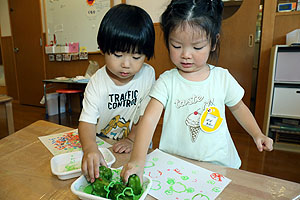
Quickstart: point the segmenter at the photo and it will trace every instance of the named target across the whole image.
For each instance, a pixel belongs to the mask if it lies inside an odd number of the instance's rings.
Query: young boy
[[[97,40],[100,50],[104,54],[106,64],[93,75],[86,88],[83,103],[83,109],[79,121],[79,135],[84,154],[82,162],[82,171],[89,181],[93,182],[99,175],[99,165],[107,165],[97,146],[95,138],[96,134],[117,140],[122,139],[113,146],[114,151],[120,153],[127,153],[131,151],[135,137],[135,127],[146,106],[150,99],[148,94],[155,80],[155,73],[153,68],[144,62],[145,58],[149,59],[153,57],[154,49],[155,34],[152,20],[148,14],[142,9],[136,6],[120,4],[111,8],[104,17],[100,25]]]

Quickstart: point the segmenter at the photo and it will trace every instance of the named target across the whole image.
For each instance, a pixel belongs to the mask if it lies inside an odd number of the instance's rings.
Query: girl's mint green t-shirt
[[[179,73],[177,69],[173,69],[165,72],[161,75],[150,92],[150,96],[156,99],[162,103],[165,109],[162,133],[159,146],[160,149],[166,152],[201,161],[209,162],[234,168],[240,168],[241,162],[238,154],[228,129],[226,121],[225,110],[225,105],[230,107],[236,105],[242,98],[244,94],[244,90],[227,70],[220,67],[210,66],[210,72],[209,76],[206,80],[199,82],[195,82],[184,79]]]

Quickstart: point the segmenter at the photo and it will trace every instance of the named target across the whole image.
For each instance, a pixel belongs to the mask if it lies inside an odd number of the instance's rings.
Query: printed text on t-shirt
[[[130,107],[134,105],[136,105],[138,94],[138,90],[133,90],[135,91],[128,91],[124,93],[120,94],[109,94],[108,110],[109,109],[115,109],[119,107]]]

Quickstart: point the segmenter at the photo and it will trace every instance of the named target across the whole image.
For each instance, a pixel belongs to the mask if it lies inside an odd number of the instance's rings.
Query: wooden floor
[[[300,183],[300,153],[295,153],[283,151],[275,150],[271,152],[267,152],[261,153],[257,150],[252,139],[245,133],[232,133],[232,136],[240,156],[242,160],[242,164],[241,169],[253,172],[283,179]],[[22,105],[16,104],[18,103],[13,103],[13,107],[15,130],[17,131],[25,127],[38,120],[45,120],[45,109],[42,107],[37,107]],[[78,124],[79,113],[73,113],[71,116],[67,114],[62,114],[62,124],[70,127],[77,128]],[[153,146],[157,148],[159,140],[161,127],[159,125],[153,139]],[[47,120],[54,123],[58,123],[58,119],[57,116],[50,116]],[[2,121],[0,125],[1,130],[0,133],[5,131],[5,127]],[[0,134],[0,138],[6,135]]]

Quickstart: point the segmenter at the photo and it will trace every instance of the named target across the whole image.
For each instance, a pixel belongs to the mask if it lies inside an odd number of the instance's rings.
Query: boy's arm
[[[84,152],[90,149],[98,149],[98,147],[96,143],[96,125],[94,124],[89,123],[81,121],[80,120],[78,128],[80,141],[82,146],[82,148]]]
[[[129,163],[125,164],[121,173],[121,177],[123,177],[124,182],[127,182],[128,178],[131,174],[137,174],[142,177],[145,161],[149,145],[153,136],[155,129],[160,118],[163,110],[163,105],[156,99],[152,98],[149,103],[142,118],[141,118],[137,127],[134,144]]]
[[[82,149],[84,153],[82,161],[82,171],[89,181],[93,182],[95,178],[99,178],[99,166],[102,165],[107,166],[107,165],[103,156],[99,150],[96,141],[96,125],[94,124],[89,123],[81,121],[80,120],[78,129],[79,133],[79,136],[82,147]]]
[[[272,151],[273,149],[273,140],[270,138],[264,135],[260,129],[254,117],[248,108],[244,103],[242,100],[234,106],[230,107],[229,108],[241,126],[247,131],[249,135],[251,135],[257,147],[260,152],[264,150],[268,151]]]

